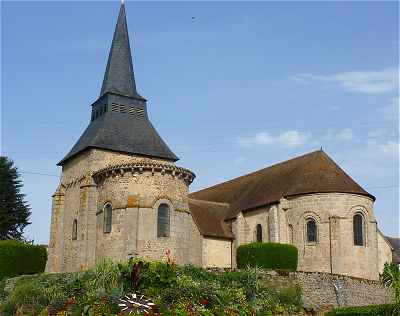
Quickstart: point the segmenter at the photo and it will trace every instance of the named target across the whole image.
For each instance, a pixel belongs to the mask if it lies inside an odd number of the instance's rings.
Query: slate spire
[[[118,19],[110,51],[106,70],[100,96],[91,106],[91,121],[81,136],[69,152],[57,165],[63,166],[70,159],[90,148],[94,148],[129,154],[156,158],[176,162],[178,158],[160,136],[150,121],[147,110],[147,100],[139,95],[136,90],[127,26],[124,3],[121,3]]]
[[[108,61],[104,77],[100,95],[101,96],[108,92],[114,93],[130,97],[143,98],[137,93],[136,88],[133,66],[131,53],[124,2],[121,2],[119,14],[109,54]]]

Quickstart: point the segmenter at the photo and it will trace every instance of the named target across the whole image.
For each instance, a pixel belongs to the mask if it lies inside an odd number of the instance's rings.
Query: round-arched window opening
[[[288,226],[289,242],[289,243],[293,244],[293,232],[294,234],[293,230],[293,227],[290,223]]]
[[[358,213],[354,215],[353,220],[353,229],[354,241],[354,245],[359,246],[364,246],[365,244],[365,221],[363,215],[359,213]]]
[[[256,229],[256,242],[261,242],[263,241],[263,237],[262,226],[261,224],[257,224]]]
[[[170,208],[168,204],[163,203],[159,205],[157,212],[157,237],[169,237],[170,233]]]
[[[107,203],[104,207],[104,213],[103,232],[106,233],[110,233],[112,229],[112,212],[113,212],[111,203]]]
[[[75,219],[73,220],[72,233],[72,240],[77,240],[77,219]]]
[[[306,230],[307,242],[310,243],[317,243],[318,239],[317,229],[317,225],[315,220],[311,218],[310,218],[306,220]]]

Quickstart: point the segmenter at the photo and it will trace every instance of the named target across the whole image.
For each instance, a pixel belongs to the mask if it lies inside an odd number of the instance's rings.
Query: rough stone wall
[[[378,279],[378,253],[376,221],[373,212],[373,202],[370,198],[359,195],[335,193],[305,195],[289,199],[287,213],[288,224],[294,227],[293,242],[299,249],[299,261],[298,270],[303,271],[310,271],[329,272],[374,280]],[[353,215],[360,211],[365,219],[365,228],[366,242],[364,246],[355,246],[353,242]],[[306,239],[305,222],[310,217],[316,221],[318,230],[318,242],[309,244]]]
[[[202,251],[203,257],[203,267],[208,268],[218,267],[219,268],[232,268],[231,255],[231,246],[232,242],[230,240],[216,239],[218,238],[203,237],[203,247]]]
[[[392,262],[392,249],[389,245],[380,231],[378,231],[378,267],[379,273],[382,273],[384,268],[385,263],[389,263]]]
[[[109,177],[98,187],[93,180],[92,174],[104,168],[125,163],[160,163],[173,166],[173,162],[118,153],[97,149],[90,149],[67,162],[63,167],[61,186],[64,188],[62,198],[57,195],[53,196],[52,223],[49,251],[49,257],[46,272],[74,271],[87,269],[106,256],[121,259],[137,255],[142,255],[150,259],[160,259],[165,256],[165,252],[168,248],[178,263],[192,263],[201,266],[201,236],[190,215],[187,202],[188,184],[181,178],[166,174],[146,172],[139,174],[127,174],[123,176],[118,175]],[[171,237],[164,240],[156,239],[156,202],[166,200],[171,208]],[[103,206],[106,201],[112,202],[114,210],[112,232],[108,234],[103,234]],[[78,240],[72,240],[72,224],[74,219],[78,219]]]
[[[392,294],[390,290],[378,282],[337,275],[333,275],[322,273],[306,273],[296,272],[293,277],[302,287],[304,295],[313,303],[319,306],[360,306],[374,304],[383,304],[392,302]]]
[[[52,204],[51,227],[50,232],[51,236],[49,245],[48,250],[48,259],[46,265],[46,272],[57,271],[61,270],[62,264],[63,240],[63,223],[61,214],[63,210],[64,204],[64,194],[62,186],[60,185],[52,197]]]
[[[306,301],[315,307],[320,311],[327,311],[334,307],[353,306],[362,306],[374,304],[388,304],[393,303],[393,293],[391,288],[386,287],[378,281],[364,279],[347,276],[316,272],[293,272],[288,275],[280,275],[274,271],[261,270],[259,276],[260,282],[267,286],[278,288],[285,287],[291,285],[299,285],[302,290],[302,295]],[[226,269],[220,268],[210,268],[207,270],[218,273],[224,273]]]
[[[97,241],[98,260],[106,256],[111,256],[115,258],[126,259],[131,254],[151,260],[165,259],[165,254],[168,249],[174,259],[179,264],[191,263],[197,265],[201,265],[201,249],[200,234],[195,232],[193,228],[194,223],[188,207],[188,186],[183,179],[179,179],[171,174],[152,173],[150,170],[142,173],[134,173],[128,172],[123,175],[110,176],[103,182],[99,186]],[[168,204],[170,209],[170,237],[157,237],[157,214],[158,206],[163,203]],[[103,234],[103,207],[106,202],[111,202],[113,209],[113,222],[111,234]],[[131,225],[124,225],[130,221]]]

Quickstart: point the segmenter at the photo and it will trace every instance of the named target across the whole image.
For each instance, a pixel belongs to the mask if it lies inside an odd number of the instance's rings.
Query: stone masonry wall
[[[310,301],[318,306],[358,306],[374,304],[383,304],[392,302],[392,294],[390,290],[378,282],[343,276],[320,273],[308,273],[296,272],[293,277],[303,289],[303,293]]]
[[[231,250],[232,252],[231,246],[232,242],[229,240],[217,239],[219,238],[203,237],[203,267],[210,268],[214,267],[225,268],[231,268]]]
[[[279,288],[295,284],[299,285],[302,290],[302,295],[307,305],[310,305],[319,310],[328,310],[334,307],[353,306],[361,306],[379,304],[388,304],[393,303],[393,291],[378,281],[356,278],[347,276],[316,272],[300,272],[302,271],[293,272],[288,275],[280,275],[274,271],[266,271],[260,270],[259,281],[265,285]],[[226,269],[220,268],[208,268],[209,271],[220,273],[224,273]]]
[[[171,174],[164,174],[149,170],[141,172],[126,172],[122,175],[110,175],[105,180],[98,184],[99,197],[98,201],[97,254],[97,261],[107,256],[124,260],[131,256],[138,256],[150,260],[166,259],[165,251],[170,251],[173,259],[179,264],[188,264],[201,265],[201,245],[200,234],[193,229],[194,222],[190,214],[188,203],[188,185],[183,178],[179,178]],[[158,206],[163,203],[168,204],[170,211],[170,237],[157,237],[157,214]],[[113,221],[111,233],[103,234],[103,207],[109,201],[113,207]]]
[[[62,190],[61,196],[59,190],[53,198],[52,223],[49,250],[49,258],[46,271],[50,272],[75,271],[87,269],[106,256],[122,259],[140,254],[152,259],[160,259],[168,248],[172,252],[172,256],[180,263],[186,262],[201,265],[201,236],[189,213],[187,199],[188,185],[183,178],[174,177],[170,174],[160,174],[160,172],[136,174],[110,176],[108,182],[104,180],[100,189],[94,181],[92,175],[101,169],[121,164],[138,163],[152,163],[175,166],[172,162],[118,153],[97,149],[90,149],[67,162],[64,166],[60,186]],[[163,241],[154,239],[156,226],[156,202],[165,200],[171,205],[171,238]],[[102,209],[106,201],[112,201],[114,210],[113,215],[113,227],[111,234],[104,234],[102,230]],[[72,240],[72,223],[75,218],[78,222],[78,236],[77,240]]]
[[[281,200],[279,204],[260,208],[248,212],[240,213],[237,218],[232,224],[232,229],[235,236],[233,256],[235,265],[236,259],[235,252],[239,245],[255,241],[255,229],[257,224],[261,224],[263,228],[263,242],[293,243],[299,250],[299,262],[298,267],[299,271],[321,272],[346,275],[373,280],[377,280],[384,263],[391,261],[390,254],[390,248],[384,240],[380,238],[373,210],[373,199],[360,195],[340,193],[321,193],[303,195]],[[361,213],[365,220],[365,246],[355,246],[353,240],[353,216],[357,213]],[[313,218],[317,225],[317,243],[308,243],[306,237],[306,222],[307,218]]]
[[[298,270],[303,271],[315,271],[346,275],[373,280],[378,279],[378,253],[376,220],[373,211],[373,200],[361,195],[338,193],[323,193],[305,195],[289,199],[287,213],[288,224],[293,225],[293,242],[299,250],[299,261]],[[353,216],[357,213],[362,213],[365,219],[365,233],[366,241],[364,246],[355,246],[353,240]],[[313,218],[317,225],[317,243],[308,243],[306,237],[306,218]]]
[[[378,231],[378,267],[379,273],[382,273],[384,268],[385,263],[390,262],[392,262],[392,249],[380,231]]]

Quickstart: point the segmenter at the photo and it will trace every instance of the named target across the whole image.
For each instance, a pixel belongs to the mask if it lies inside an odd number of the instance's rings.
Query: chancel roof
[[[231,229],[228,224],[224,221],[226,217],[229,212],[229,204],[198,200],[193,199],[189,199],[189,208],[192,215],[193,219],[202,235],[208,237],[214,237],[230,239],[234,239]]]
[[[393,249],[393,253],[392,254],[393,258],[392,259],[394,263],[400,264],[400,238],[391,237],[385,236],[385,238],[391,245]]]
[[[71,150],[57,165],[62,165],[71,158],[89,148],[98,148],[130,154],[134,154],[174,161],[178,160],[177,156],[171,151],[152,125],[148,117],[146,100],[137,93],[133,68],[125,10],[125,6],[122,2],[120,9],[101,90],[100,96],[92,105],[92,111],[91,122]]]
[[[373,199],[376,199],[359,185],[348,175],[322,150],[318,150],[299,157],[294,158],[243,176],[228,181],[190,194],[189,197],[193,199],[223,203],[229,204],[229,211],[224,219],[233,219],[239,212],[250,210],[265,205],[278,202],[281,198],[303,194],[314,193],[329,193],[336,192],[357,194],[367,196]]]

